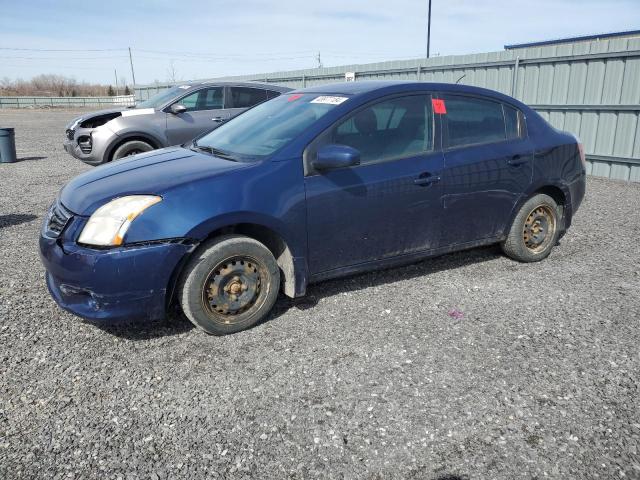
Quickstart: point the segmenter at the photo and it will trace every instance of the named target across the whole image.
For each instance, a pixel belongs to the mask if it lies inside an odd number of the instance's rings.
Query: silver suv
[[[207,82],[175,86],[131,108],[124,107],[90,113],[76,118],[66,127],[65,150],[73,156],[90,165],[97,165],[146,151],[187,142],[203,133],[214,129],[227,120],[256,105],[290,90],[289,88],[269,84],[253,83]]]

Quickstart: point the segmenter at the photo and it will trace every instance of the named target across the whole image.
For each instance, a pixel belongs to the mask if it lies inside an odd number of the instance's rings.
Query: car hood
[[[84,121],[91,119],[97,118],[102,116],[109,115],[117,113],[121,113],[128,110],[126,106],[120,106],[122,107],[115,108],[105,109],[97,111],[86,113],[78,117],[76,117],[67,124],[65,128],[68,129],[73,128],[77,125]]]
[[[153,108],[138,109],[134,108],[127,108],[127,106],[120,106],[120,107],[101,110],[87,113],[73,119],[66,125],[65,129],[74,129],[80,124],[89,120],[95,121],[101,119],[105,123],[110,120],[122,116],[131,116],[147,114],[152,114],[157,111]]]
[[[166,149],[156,150],[100,166],[76,177],[63,188],[60,194],[60,202],[73,213],[83,216],[91,215],[97,208],[114,198],[135,194],[152,194],[161,195],[165,192],[182,184],[193,182],[201,179],[220,175],[232,171],[249,167],[254,164],[236,162],[178,147],[171,147]]]

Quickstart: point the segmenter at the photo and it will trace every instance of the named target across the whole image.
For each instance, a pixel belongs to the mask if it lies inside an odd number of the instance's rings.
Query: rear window
[[[468,145],[497,142],[506,140],[506,127],[502,104],[488,100],[466,97],[446,96],[446,119],[448,131],[448,147],[458,147]]]

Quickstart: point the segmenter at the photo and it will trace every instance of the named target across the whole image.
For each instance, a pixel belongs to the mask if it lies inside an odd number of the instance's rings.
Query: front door
[[[446,112],[442,117],[444,130],[445,164],[442,179],[444,216],[447,222],[442,231],[441,244],[446,245],[455,245],[499,237],[503,235],[508,227],[514,207],[531,183],[533,163],[533,145],[527,137],[525,123],[521,112],[506,104],[483,98],[451,95],[444,97]]]
[[[439,180],[443,166],[443,156],[438,145],[434,141],[434,122],[430,96],[422,94],[390,98],[361,109],[346,119],[341,120],[312,143],[305,152],[305,180],[308,226],[308,254],[310,273],[314,274],[437,247],[441,218],[441,184]],[[360,151],[361,165],[321,172],[314,171],[310,163],[317,149],[326,144],[341,144],[350,146]]]
[[[167,136],[170,145],[178,145],[186,142],[205,132],[215,129],[228,118],[228,113],[224,108],[224,86],[214,86],[200,89],[176,101],[175,103],[184,105],[188,110],[180,114],[174,114],[167,110],[166,116]]]

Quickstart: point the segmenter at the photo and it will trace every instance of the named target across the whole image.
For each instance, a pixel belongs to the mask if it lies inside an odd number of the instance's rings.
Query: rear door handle
[[[212,121],[219,123],[226,121],[226,118],[225,118],[218,116],[213,118],[212,117]]]
[[[440,181],[441,177],[436,175],[433,175],[427,172],[420,174],[418,178],[414,179],[414,184],[416,185],[423,186],[427,186]]]
[[[527,157],[517,154],[507,159],[507,163],[512,166],[519,166],[527,162],[528,161]]]

